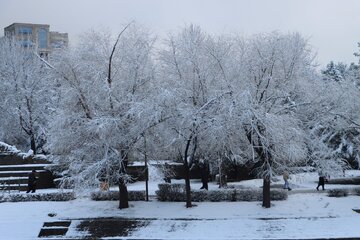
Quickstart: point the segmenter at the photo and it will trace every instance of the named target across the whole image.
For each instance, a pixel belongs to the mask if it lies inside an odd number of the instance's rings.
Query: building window
[[[47,33],[46,29],[40,28],[38,31],[38,47],[41,48],[47,48]]]
[[[31,35],[32,33],[32,28],[30,27],[22,27],[18,28],[18,34],[26,34]]]
[[[31,40],[22,40],[21,43],[22,46],[25,47],[32,47],[33,44]]]

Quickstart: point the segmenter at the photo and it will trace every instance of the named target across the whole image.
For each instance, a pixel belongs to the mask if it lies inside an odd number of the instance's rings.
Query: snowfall
[[[93,201],[85,197],[80,197],[75,200],[66,202],[38,202],[0,203],[0,239],[36,239],[44,222],[68,219],[72,221],[66,236],[60,239],[73,238],[81,238],[84,233],[77,231],[76,227],[80,219],[114,217],[136,219],[151,219],[149,224],[132,230],[127,237],[111,237],[103,239],[241,239],[303,239],[326,238],[360,238],[360,214],[352,209],[360,209],[360,196],[351,195],[341,198],[327,197],[326,189],[345,187],[352,188],[356,186],[348,185],[326,185],[325,191],[316,191],[317,181],[316,173],[304,173],[302,174],[292,175],[291,184],[293,190],[289,192],[288,200],[282,201],[273,201],[271,208],[263,208],[260,202],[202,202],[191,208],[186,208],[185,203],[161,202],[157,201],[154,195],[157,188],[158,181],[150,181],[149,185],[150,201],[141,201],[131,202],[128,209],[118,209],[118,201]],[[228,184],[252,188],[260,188],[263,181],[259,179]],[[137,182],[128,186],[128,190],[145,190],[145,182]],[[360,171],[347,171],[346,176],[360,176]],[[201,182],[194,181],[190,184],[194,190],[200,188]],[[38,192],[62,191],[57,189],[49,189],[47,190],[38,190]],[[216,189],[219,187],[214,183],[210,183],[209,189]],[[277,183],[282,183],[280,175]]]

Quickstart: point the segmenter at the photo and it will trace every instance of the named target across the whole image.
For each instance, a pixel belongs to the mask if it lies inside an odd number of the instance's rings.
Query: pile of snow
[[[16,148],[17,147],[5,143],[0,141],[0,154],[5,155],[15,155],[21,157],[22,159],[26,159],[27,158],[32,157],[36,158],[40,160],[46,160],[47,158],[46,156],[42,154],[38,154],[34,155],[34,153],[31,149],[27,152],[26,153],[22,152]]]
[[[5,154],[11,154],[15,155],[20,153],[20,150],[19,150],[14,146],[9,145],[3,142],[0,142],[0,153]]]

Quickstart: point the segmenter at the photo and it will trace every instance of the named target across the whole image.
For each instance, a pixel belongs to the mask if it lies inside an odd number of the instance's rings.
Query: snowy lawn
[[[140,239],[265,239],[272,238],[277,239],[302,238],[360,237],[360,215],[351,209],[360,209],[360,196],[350,196],[343,198],[328,198],[326,192],[301,193],[294,189],[289,196],[288,200],[284,201],[272,202],[273,206],[269,209],[262,208],[260,202],[232,202],[212,203],[208,202],[196,203],[195,207],[186,209],[184,203],[177,203],[159,202],[155,200],[148,202],[131,202],[128,209],[119,210],[117,201],[92,201],[86,198],[82,198],[67,202],[33,202],[11,203],[0,203],[0,227],[1,239],[32,239],[36,238],[44,222],[65,219],[73,220],[66,237],[80,237],[83,233],[76,231],[76,226],[81,218],[118,217],[145,219],[152,219],[148,225],[138,228],[131,232],[129,236],[123,238]],[[300,189],[310,188],[314,190],[316,186],[315,180],[307,181],[303,179],[313,179],[304,177],[300,182],[293,178],[293,183]],[[261,180],[253,180],[245,181],[237,184],[255,187]],[[144,189],[143,183],[137,183],[129,186],[129,189]],[[200,183],[193,181],[193,188],[200,187]],[[156,184],[150,184],[150,194],[155,188]],[[209,188],[216,188],[216,184],[211,184]],[[54,217],[47,216],[50,213],[56,213]]]

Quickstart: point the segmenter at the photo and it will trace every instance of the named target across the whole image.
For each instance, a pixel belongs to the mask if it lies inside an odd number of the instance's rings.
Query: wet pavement
[[[147,219],[139,219],[117,218],[99,218],[95,219],[91,219],[81,220],[80,224],[75,227],[78,232],[85,232],[84,236],[93,238],[112,237],[119,237],[117,236],[125,237],[129,236],[131,232],[138,228],[147,226],[151,220]]]

